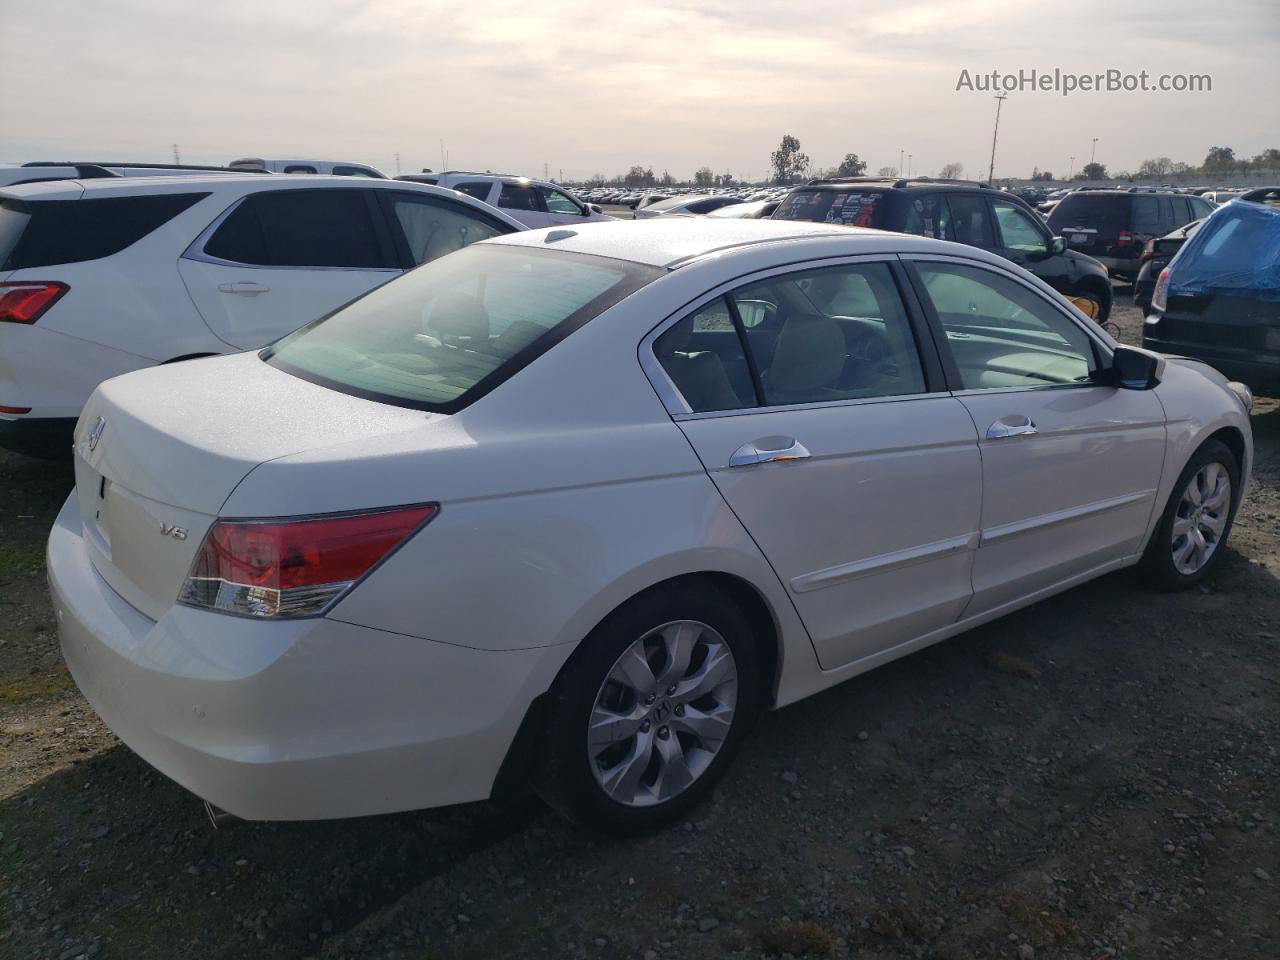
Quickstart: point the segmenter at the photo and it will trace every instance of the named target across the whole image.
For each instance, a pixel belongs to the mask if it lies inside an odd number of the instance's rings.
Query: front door
[[[972,418],[978,434],[983,468],[981,539],[973,571],[974,599],[965,616],[979,614],[1138,554],[1155,505],[1165,448],[1165,417],[1155,393],[1099,385],[1095,375],[1107,359],[1107,349],[1068,310],[1003,270],[954,261],[918,258],[913,260],[921,291],[934,310],[958,398]]]
[[[281,190],[249,194],[178,260],[179,271],[191,297],[208,326],[218,338],[239,349],[255,349],[327,313],[397,276],[400,271],[387,229],[365,188]]]
[[[663,332],[654,342],[654,353],[692,412],[675,417],[717,487],[765,555],[790,594],[812,638],[821,665],[828,669],[879,653],[952,623],[967,603],[979,521],[981,469],[972,421],[961,403],[944,392],[933,363],[918,350],[917,329],[908,317],[892,265],[884,260],[859,260],[816,270],[776,273],[710,301]]]

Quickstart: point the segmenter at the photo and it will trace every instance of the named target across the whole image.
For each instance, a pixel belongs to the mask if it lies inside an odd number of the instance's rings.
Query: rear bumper
[[[1268,394],[1280,391],[1280,354],[1268,354],[1169,339],[1162,339],[1144,331],[1143,342],[1144,348],[1166,354],[1199,360],[1213,367],[1229,379],[1244,382],[1253,392]]]
[[[528,706],[549,685],[569,652],[563,647],[496,653],[443,644],[320,618],[269,623],[174,607],[158,621],[151,621],[113,592],[91,565],[83,538],[74,491],[55,522],[48,545],[48,572],[63,654],[82,693],[110,728],[141,757],[193,793],[244,819],[304,820],[349,817],[486,799]]]

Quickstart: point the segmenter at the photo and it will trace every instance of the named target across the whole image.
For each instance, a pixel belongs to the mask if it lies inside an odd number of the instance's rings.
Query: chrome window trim
[[[317,266],[283,265],[279,266],[245,263],[218,257],[205,253],[203,248],[221,225],[239,206],[250,198],[270,191],[257,190],[240,196],[201,231],[180,255],[181,259],[247,270],[284,270],[329,271],[399,274],[404,271],[400,268]]]
[[[845,255],[799,260],[735,276],[683,305],[654,327],[640,342],[638,356],[641,367],[670,416],[676,421],[693,420],[804,409],[816,409],[951,395],[947,391],[862,398],[854,398],[810,403],[766,406],[751,405],[730,410],[694,412],[660,363],[654,352],[654,342],[668,329],[713,301],[742,286],[788,274],[849,264],[854,265],[879,262],[892,263],[900,258],[898,253],[878,253],[874,254]],[[909,313],[910,305],[903,301],[903,311]]]

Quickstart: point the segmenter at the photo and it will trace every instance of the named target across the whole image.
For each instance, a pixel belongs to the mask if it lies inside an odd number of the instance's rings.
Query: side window
[[[560,191],[540,187],[547,212],[555,214],[582,215],[584,210],[569,197]]]
[[[283,171],[286,174],[317,174],[317,170],[314,166],[308,165],[287,165]]]
[[[355,189],[283,190],[253,194],[245,198],[221,224],[204,247],[205,254],[238,263],[265,266],[380,268],[394,266],[386,261],[378,244],[365,190]]]
[[[1047,250],[1045,238],[1029,214],[1011,203],[995,200],[992,206],[1004,249],[1043,253]]]
[[[1199,219],[1209,215],[1213,209],[1212,205],[1201,199],[1197,198],[1191,198],[1191,209],[1192,219]]]
[[[753,310],[763,319],[744,333],[757,371],[766,406],[925,393],[923,372],[907,315],[887,263],[838,266],[790,274],[740,288],[729,296],[745,323]]]
[[[928,195],[912,199],[907,209],[902,232],[940,239],[946,238],[949,215],[945,201],[939,195]]]
[[[418,265],[463,248],[472,243],[507,232],[461,204],[407,194],[395,193],[390,200],[396,221],[402,230],[413,264]]]
[[[493,185],[489,182],[469,182],[460,184],[455,188],[457,191],[465,194],[483,202],[487,201]]]
[[[724,297],[713,301],[669,328],[654,341],[654,354],[693,412],[707,412],[740,409],[755,405],[756,399],[740,336]]]
[[[1156,196],[1133,196],[1132,219],[1134,233],[1151,235],[1160,233],[1160,220],[1159,201]]]
[[[503,183],[501,190],[498,205],[504,208],[520,210],[537,211],[541,209],[536,191],[531,185]]]
[[[994,246],[994,236],[988,215],[985,197],[953,194],[946,199],[951,215],[951,236],[947,238],[957,242],[979,247],[990,248]]]
[[[377,178],[373,172],[365,168],[343,165],[335,165],[332,170],[333,175],[358,177]]]
[[[1159,197],[1159,203],[1160,217],[1158,230],[1162,235],[1171,231],[1183,221],[1175,220],[1175,216],[1172,198],[1168,197]]]
[[[1179,196],[1169,198],[1173,208],[1174,221],[1172,229],[1182,225],[1195,218],[1190,213],[1190,204],[1186,197]]]
[[[1078,325],[1035,292],[993,271],[959,264],[922,261],[915,263],[926,290],[945,331],[948,347],[956,362],[964,389],[1039,386],[1088,382],[1097,362],[1092,340]]]

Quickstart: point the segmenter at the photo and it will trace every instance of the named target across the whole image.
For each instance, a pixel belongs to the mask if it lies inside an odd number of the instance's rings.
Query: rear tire
[[[1240,492],[1240,469],[1231,450],[1220,441],[1210,439],[1197,449],[1179,476],[1142,560],[1142,573],[1150,586],[1167,591],[1185,590],[1201,582],[1218,567],[1233,523]]]
[[[534,774],[534,786],[543,799],[568,819],[597,832],[618,836],[649,830],[681,818],[709,794],[725,771],[761,704],[759,658],[750,624],[735,604],[716,588],[694,583],[676,583],[651,589],[618,608],[582,642],[552,689],[543,752]]]

